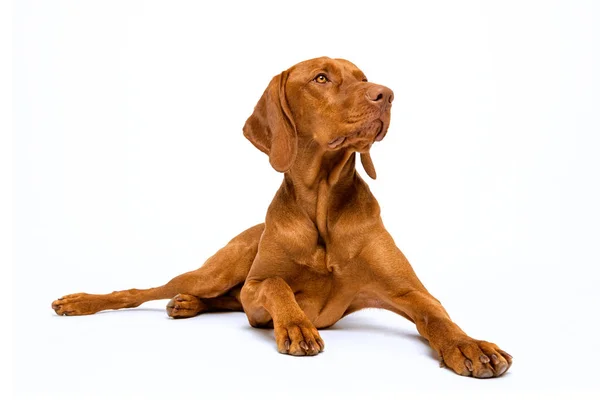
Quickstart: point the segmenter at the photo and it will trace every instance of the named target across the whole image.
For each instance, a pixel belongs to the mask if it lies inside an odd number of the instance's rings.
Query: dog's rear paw
[[[187,318],[195,316],[208,308],[198,297],[192,295],[184,294],[179,294],[172,299],[171,299],[166,308],[168,316],[175,319],[180,318]]]
[[[70,316],[87,315],[93,314],[99,311],[98,305],[94,295],[83,293],[77,293],[64,296],[56,300],[52,303],[52,307],[58,315]]]
[[[274,324],[275,336],[279,353],[301,356],[308,355],[315,355],[324,350],[324,343],[317,330],[314,326],[307,318],[303,320],[292,322],[285,324]]]
[[[460,375],[471,376],[478,378],[489,378],[501,376],[509,369],[512,364],[512,356],[502,350],[496,345],[492,343],[467,338],[453,343],[443,348],[441,352],[443,363]]]

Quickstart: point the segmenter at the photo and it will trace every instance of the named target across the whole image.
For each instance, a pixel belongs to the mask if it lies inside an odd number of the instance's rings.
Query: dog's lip
[[[357,136],[358,132],[350,135],[344,136],[340,136],[328,142],[328,146],[331,150],[339,147],[345,142],[348,137]],[[376,142],[382,141],[385,136],[387,131],[386,126],[384,122],[380,120],[381,124],[377,133],[374,139]]]
[[[346,139],[346,137],[345,136],[341,136],[334,139],[328,143],[329,148],[335,148],[342,144]]]
[[[387,131],[388,130],[384,129],[384,124],[382,124],[379,131],[374,140],[378,142],[380,142],[385,136]]]

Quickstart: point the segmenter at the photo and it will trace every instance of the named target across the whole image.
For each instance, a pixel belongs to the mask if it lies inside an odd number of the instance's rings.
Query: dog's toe
[[[86,315],[93,314],[99,311],[97,301],[94,295],[83,293],[77,293],[64,296],[52,302],[51,307],[58,315],[65,316]]]
[[[275,327],[275,335],[279,353],[298,356],[315,355],[324,350],[324,342],[314,325],[307,319],[300,321],[292,322],[285,324],[277,324]]]
[[[448,345],[441,350],[444,364],[459,374],[465,376],[470,376],[478,378],[489,378],[501,376],[509,369],[512,364],[512,356],[500,349],[493,343],[466,338],[459,340]]]

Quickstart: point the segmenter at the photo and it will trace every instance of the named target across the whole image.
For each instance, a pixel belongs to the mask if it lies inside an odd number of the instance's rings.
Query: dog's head
[[[375,179],[375,171],[369,155],[369,150],[372,144],[383,139],[389,126],[391,105],[394,93],[387,87],[368,82],[365,75],[353,64],[346,60],[323,57],[302,62],[274,77],[257,104],[253,113],[247,120],[243,130],[245,136],[259,149],[269,155],[270,162],[274,169],[281,172],[288,171],[293,165],[298,149],[299,138],[315,141],[324,151],[356,151],[361,153],[361,159],[369,176]]]

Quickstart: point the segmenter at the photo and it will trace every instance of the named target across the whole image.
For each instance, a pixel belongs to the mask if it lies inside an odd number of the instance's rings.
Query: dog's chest
[[[344,280],[354,267],[352,261],[346,256],[338,251],[328,250],[324,245],[319,245],[308,251],[308,250],[294,259],[300,269],[299,273],[304,273],[312,277],[310,279],[327,279]]]
[[[332,274],[335,264],[331,256],[322,245],[318,245],[311,251],[305,250],[295,261],[300,265],[300,269],[306,269],[308,274],[316,274],[323,277],[323,279],[327,279],[326,277]]]
[[[298,303],[309,319],[319,327],[329,326],[340,319],[360,289],[364,280],[360,275],[356,265],[352,260],[345,260],[334,252],[329,252],[323,247],[319,246],[309,257],[310,261],[298,264],[293,278],[288,281],[294,292]]]

